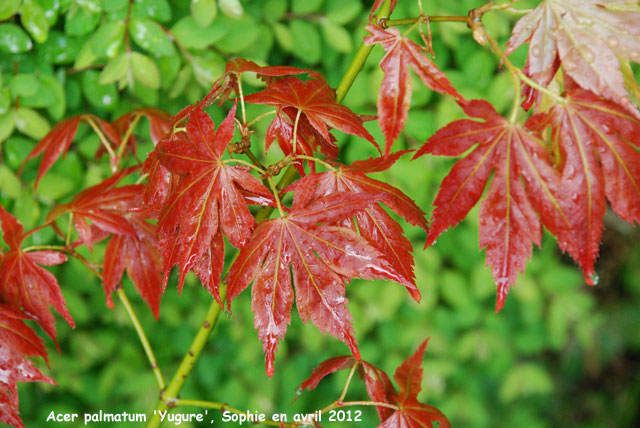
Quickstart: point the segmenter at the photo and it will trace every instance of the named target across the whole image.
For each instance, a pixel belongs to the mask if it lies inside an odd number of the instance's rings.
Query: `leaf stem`
[[[468,19],[468,16],[419,16],[419,17],[399,19],[389,20],[383,20],[383,28],[388,28],[389,26],[412,25],[428,19],[431,22],[458,22],[467,23]]]
[[[247,121],[246,120],[246,114],[244,98],[242,85],[241,76],[238,76],[237,80],[241,106],[242,116],[242,121],[243,125],[246,125]]]
[[[140,120],[142,116],[141,114],[136,114],[134,118],[130,123],[124,135],[116,154],[116,163],[119,164],[123,155],[128,140],[131,136],[135,128]]]
[[[135,328],[155,376],[160,390],[164,390],[165,386],[165,381],[156,359],[155,355],[144,330],[123,288],[121,286],[117,291],[118,297],[125,308]]]
[[[69,215],[68,226],[67,233],[65,239],[65,243],[67,247],[69,247],[71,243],[71,239],[73,220],[73,212],[70,212]]]
[[[274,195],[274,196],[277,206],[279,212],[281,217],[284,217],[285,215],[280,201],[279,194],[278,190],[273,181],[271,177],[267,177],[267,180],[270,187]]]
[[[297,132],[299,121],[301,114],[302,110],[298,109],[295,120],[294,124],[293,135],[293,141],[292,145],[293,147],[292,152],[295,156],[296,152],[297,146]]]
[[[29,252],[47,250],[60,251],[64,251],[68,247],[63,246],[53,245],[40,245],[38,246],[31,246],[21,249],[22,252]]]
[[[85,116],[85,119],[87,122],[98,136],[102,144],[105,148],[109,155],[111,160],[111,169],[114,174],[117,170],[117,166],[115,162],[116,160],[116,155],[106,137],[102,131],[95,122],[91,116]]]
[[[336,168],[332,165],[327,162],[312,156],[302,155],[297,155],[293,158],[296,159],[302,159],[315,162],[316,163],[318,163],[322,165],[326,168],[333,171],[336,171]]]
[[[146,428],[159,428],[162,422],[160,417],[160,413],[176,406],[179,394],[186,380],[191,372],[219,318],[221,308],[213,298],[203,322],[192,343],[166,389],[160,393],[160,397],[155,410]]]
[[[274,109],[274,110],[266,112],[256,117],[247,124],[246,126],[250,128],[252,126],[256,123],[264,118],[277,113],[277,110]]]
[[[344,399],[346,395],[351,382],[357,368],[358,368],[359,364],[357,361],[352,367],[349,373],[347,380],[340,396],[337,401],[342,402]]]
[[[336,90],[336,103],[341,104],[355,79],[362,69],[374,45],[366,45],[363,41],[356,54],[342,78]],[[377,15],[378,19],[384,20],[389,18],[391,7],[391,0],[385,0],[381,6]]]

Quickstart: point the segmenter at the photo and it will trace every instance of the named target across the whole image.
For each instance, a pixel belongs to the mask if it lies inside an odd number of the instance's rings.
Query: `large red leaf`
[[[329,157],[335,157],[337,152],[328,128],[334,128],[349,134],[365,138],[377,147],[376,142],[362,124],[362,120],[348,108],[336,103],[334,90],[322,79],[312,79],[304,81],[294,77],[287,77],[270,83],[265,90],[245,97],[245,101],[251,103],[271,105],[278,108],[277,114],[268,131],[267,148],[275,136],[286,155],[292,153],[293,149],[292,144],[295,119],[300,111],[301,117],[298,126],[296,153],[311,154],[316,147],[320,146],[322,153]]]
[[[544,86],[548,85],[556,73],[561,63],[563,68],[580,86],[617,103],[632,111],[636,116],[640,115],[629,99],[624,84],[624,79],[620,69],[620,57],[640,63],[640,12],[615,8],[615,2],[605,2],[601,0],[545,0],[534,10],[519,20],[508,43],[507,55],[525,42],[530,42],[526,71],[533,80]]]
[[[5,423],[20,428],[25,428],[20,418],[17,384],[19,382],[42,382],[52,384],[56,384],[53,380],[41,373],[38,369],[34,367],[32,362],[3,342],[0,342],[0,422]],[[2,328],[0,328],[0,334],[2,334]]]
[[[42,339],[37,336],[32,329],[27,326],[22,320],[29,319],[27,315],[5,304],[0,304],[0,343],[16,353],[31,356],[40,356],[47,359],[47,353]]]
[[[390,416],[377,428],[433,428],[433,422],[438,422],[438,428],[448,428],[450,425],[445,416],[436,407],[421,403],[417,400],[417,396],[421,389],[421,384],[423,372],[421,365],[424,353],[428,340],[421,344],[416,352],[399,366],[394,375],[394,378],[399,388],[399,392],[392,397],[400,408]]]
[[[429,153],[436,155],[459,156],[474,148],[465,157],[457,162],[442,182],[434,204],[435,208],[426,244],[430,245],[444,231],[462,220],[481,197],[493,171],[493,178],[480,209],[480,246],[487,249],[487,264],[492,266],[492,273],[498,287],[496,310],[500,310],[510,288],[515,282],[518,272],[523,272],[527,259],[531,256],[532,244],[540,245],[541,235],[541,223],[557,237],[561,249],[570,251],[571,239],[571,229],[559,175],[551,165],[546,148],[537,138],[519,125],[512,123],[500,116],[487,101],[474,100],[460,105],[470,117],[485,119],[481,122],[466,119],[455,121],[438,131],[417,153],[416,157]]]
[[[49,309],[50,304],[73,328],[75,324],[68,311],[57,280],[51,273],[44,269],[40,265],[48,266],[60,264],[66,261],[66,255],[53,251],[42,251],[24,252],[20,247],[24,238],[24,227],[0,205],[0,216],[5,241],[10,247],[9,251],[3,255],[0,261],[0,292],[5,302],[16,308],[21,308],[40,324],[46,333],[54,340],[56,335],[55,319]]]
[[[187,272],[192,269],[203,281],[218,300],[217,287],[220,279],[219,275],[213,279],[205,274],[220,272],[224,263],[222,237],[216,235],[223,234],[234,247],[242,247],[249,241],[255,222],[247,206],[248,201],[268,205],[273,203],[273,197],[267,188],[243,168],[222,162],[222,155],[233,136],[235,105],[216,132],[212,119],[200,109],[191,112],[185,135],[181,133],[173,138],[162,140],[156,149],[160,164],[170,172],[183,176],[171,193],[162,209],[158,224],[165,285],[172,266],[179,265],[180,271],[179,286],[181,290]]]
[[[376,249],[351,229],[323,224],[348,217],[372,203],[370,196],[357,194],[335,195],[319,199],[305,207],[301,207],[295,195],[291,212],[285,217],[272,219],[261,223],[257,226],[250,242],[242,248],[227,277],[228,289],[227,299],[229,303],[253,281],[252,298],[252,309],[254,313],[254,323],[266,354],[267,374],[272,375],[275,353],[279,340],[283,338],[290,322],[290,312],[293,304],[292,277],[296,292],[296,306],[303,322],[310,320],[322,331],[330,334],[345,342],[359,360],[359,355],[351,324],[352,319],[346,307],[345,284],[352,278],[385,278],[400,281],[397,275],[393,275],[389,264]]]
[[[62,155],[66,155],[77,132],[78,126],[82,120],[94,122],[112,146],[117,147],[120,143],[120,137],[118,133],[111,124],[94,115],[86,114],[66,119],[58,123],[30,152],[20,166],[20,172],[28,161],[37,157],[43,153],[34,187],[37,187],[41,178]]]
[[[640,145],[640,121],[619,106],[583,89],[577,88],[565,93],[568,103],[555,105],[548,113],[532,117],[528,123],[529,127],[541,131],[549,125],[552,129],[552,142],[557,145],[561,157],[562,181],[569,203],[566,211],[572,226],[574,236],[568,250],[584,271],[586,283],[594,284],[594,262],[598,255],[607,198],[616,214],[629,223],[640,222],[640,155],[637,150]]]
[[[435,91],[451,95],[461,101],[462,97],[451,84],[443,72],[423,53],[424,49],[404,36],[394,26],[385,30],[373,25],[369,25],[365,28],[372,35],[364,39],[367,45],[380,43],[387,53],[379,64],[384,72],[384,78],[379,90],[377,105],[380,126],[385,137],[385,154],[389,153],[394,142],[404,127],[406,122],[411,98],[411,83],[409,73],[409,66],[413,69],[427,87]]]
[[[304,205],[319,197],[330,195],[355,193],[367,195],[373,200],[381,195],[383,199],[379,200],[412,225],[428,230],[424,212],[407,196],[400,190],[384,182],[367,177],[367,172],[379,172],[387,169],[405,152],[400,152],[391,156],[355,162],[349,166],[341,165],[336,170],[315,174],[311,174],[295,183],[288,190],[297,189],[299,202]],[[405,285],[415,300],[420,301],[420,294],[416,286],[413,266],[412,245],[405,236],[401,226],[383,209],[376,203],[354,214],[355,223],[352,219],[342,220],[341,225],[356,230],[387,259],[396,274],[402,279],[401,283]],[[307,186],[303,190],[298,186]]]

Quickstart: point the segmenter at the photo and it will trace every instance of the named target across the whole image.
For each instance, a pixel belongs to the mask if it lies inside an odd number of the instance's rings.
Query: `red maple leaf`
[[[123,138],[134,121],[139,119],[141,116],[146,117],[149,123],[149,133],[154,146],[170,131],[172,127],[170,115],[165,111],[152,107],[136,108],[130,112],[123,115],[116,119],[112,124],[115,129]],[[136,154],[136,140],[132,132],[126,141],[127,148],[132,154]],[[96,158],[102,156],[106,151],[105,147],[101,145],[96,153]],[[117,150],[117,145],[113,150]]]
[[[320,74],[308,69],[302,69],[290,66],[260,66],[254,62],[241,58],[236,58],[226,63],[226,72],[228,73],[241,74],[247,72],[251,72],[255,73],[269,83],[275,77],[280,77],[289,75],[308,74],[315,77],[321,76]]]
[[[322,224],[349,217],[372,203],[369,195],[350,194],[334,195],[318,199],[305,207],[300,206],[296,192],[291,211],[287,216],[264,221],[257,226],[249,243],[242,248],[227,277],[228,289],[227,299],[228,304],[252,282],[252,309],[254,313],[254,323],[266,354],[267,374],[273,375],[274,356],[279,342],[286,333],[293,301],[292,284],[292,274],[296,292],[296,306],[303,322],[310,320],[322,331],[330,334],[345,342],[358,360],[359,354],[351,324],[352,319],[346,307],[345,284],[353,278],[386,278],[400,281],[382,255],[365,240],[349,228]]]
[[[430,245],[443,231],[457,224],[480,199],[493,171],[494,175],[480,210],[480,246],[487,249],[487,264],[492,266],[492,274],[498,286],[497,311],[501,309],[509,289],[515,282],[518,272],[523,272],[527,259],[531,256],[532,244],[540,245],[541,235],[541,223],[558,238],[559,245],[562,250],[567,250],[571,240],[571,228],[559,174],[551,165],[546,148],[542,142],[524,128],[501,117],[487,101],[473,100],[461,105],[467,115],[485,120],[481,122],[465,119],[455,121],[438,131],[417,153],[416,158],[426,153],[448,156],[460,156],[475,146],[472,151],[456,163],[442,182],[434,204],[435,208],[426,245]]]
[[[551,82],[561,63],[565,72],[575,80],[580,86],[621,105],[637,116],[640,114],[629,100],[620,66],[620,58],[640,62],[640,16],[640,12],[606,7],[606,3],[599,0],[549,0],[540,3],[538,7],[519,20],[508,43],[507,55],[524,43],[529,42],[529,53],[525,70],[529,76],[539,84],[546,86]]]
[[[598,255],[607,199],[614,211],[624,220],[631,223],[640,222],[640,155],[638,151],[640,144],[640,121],[623,108],[581,88],[575,87],[565,94],[566,103],[556,105],[547,113],[534,116],[526,123],[531,128],[542,132],[549,125],[552,130],[551,141],[557,147],[562,175],[562,184],[567,196],[568,203],[566,211],[574,233],[568,247],[568,251],[583,269],[586,282],[594,285],[594,262]]]
[[[66,261],[66,256],[60,252],[52,251],[39,251],[25,252],[20,248],[25,237],[23,225],[0,205],[0,218],[4,235],[4,240],[9,246],[9,251],[3,255],[0,261],[0,292],[5,302],[16,308],[21,308],[35,320],[54,341],[56,336],[55,319],[49,309],[50,304],[73,328],[75,324],[66,307],[65,301],[56,278],[49,272],[39,265],[50,266],[60,264]]]
[[[367,173],[380,172],[390,168],[405,152],[399,152],[392,155],[355,162],[348,166],[336,164],[337,170],[311,174],[290,186],[287,190],[294,190],[300,186],[305,186],[304,190],[300,188],[299,204],[305,205],[319,197],[335,194],[357,193],[366,195],[374,201],[377,196],[384,195],[381,201],[412,225],[428,230],[425,214],[413,201],[400,190],[384,182],[367,177]],[[355,213],[353,218],[341,220],[340,225],[356,230],[385,257],[408,290],[416,301],[420,301],[420,293],[416,286],[413,268],[412,245],[405,236],[401,226],[383,209],[377,204],[373,204]]]
[[[224,259],[223,233],[234,247],[242,247],[249,241],[255,222],[247,206],[248,203],[268,205],[273,203],[272,193],[243,167],[232,166],[222,160],[222,156],[233,136],[235,108],[235,104],[216,132],[212,119],[200,109],[192,111],[186,127],[186,134],[177,134],[171,139],[164,139],[156,148],[158,158],[162,166],[171,173],[180,175],[181,179],[169,195],[159,217],[159,245],[163,261],[164,280],[166,285],[171,268],[178,264],[180,269],[179,289],[181,290],[186,272],[193,269],[213,295],[219,300],[218,287]]]
[[[42,382],[56,385],[54,381],[41,373],[38,369],[34,367],[32,362],[24,357],[22,354],[16,352],[4,343],[0,342],[0,385],[0,422],[8,424],[20,428],[25,428],[20,418],[17,384],[19,382]]]
[[[424,353],[428,340],[427,338],[420,346],[416,352],[399,366],[394,375],[394,379],[398,385],[400,392],[393,394],[393,399],[397,404],[399,408],[380,424],[378,428],[433,428],[433,422],[438,422],[438,428],[448,428],[450,425],[444,414],[434,407],[426,404],[420,403],[417,398],[418,394],[421,389],[421,383],[423,372],[421,366]]]
[[[20,174],[26,163],[42,154],[44,155],[40,163],[37,176],[34,186],[36,189],[41,178],[62,155],[66,155],[77,132],[79,123],[83,120],[95,123],[111,145],[115,147],[119,146],[120,142],[120,137],[118,133],[111,124],[94,115],[86,114],[66,119],[60,122],[34,147],[21,164],[19,171]]]
[[[331,159],[337,155],[337,148],[334,143],[334,138],[329,132],[329,128],[334,128],[349,134],[365,138],[377,147],[375,140],[362,124],[362,120],[347,107],[337,104],[335,100],[335,93],[323,79],[312,79],[304,81],[294,77],[287,77],[270,83],[265,90],[246,96],[245,101],[250,103],[270,105],[277,107],[278,111],[267,131],[266,147],[268,149],[273,140],[277,136],[279,144],[285,154],[293,153],[293,142],[296,117],[300,114],[298,121],[297,133],[296,153],[312,155],[314,150],[319,146],[322,153]]]
[[[413,69],[427,87],[435,91],[453,96],[459,100],[463,99],[449,81],[443,72],[423,53],[424,49],[404,36],[394,27],[385,30],[373,25],[369,25],[365,28],[372,35],[364,39],[367,45],[380,43],[387,53],[379,64],[384,72],[384,78],[379,90],[377,105],[380,126],[385,137],[385,154],[389,153],[394,142],[404,127],[407,118],[411,97],[411,84],[409,73],[409,66]]]
[[[369,16],[369,21],[371,22],[374,13],[382,4],[384,0],[375,0],[375,1]],[[393,11],[397,3],[397,0],[391,0],[389,15]]]

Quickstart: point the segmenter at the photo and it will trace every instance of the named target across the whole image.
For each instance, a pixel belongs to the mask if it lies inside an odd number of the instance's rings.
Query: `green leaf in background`
[[[191,15],[198,26],[204,28],[210,25],[216,17],[217,13],[217,5],[216,0],[191,0],[190,11],[191,11]]]
[[[325,21],[321,26],[324,38],[328,45],[339,52],[348,53],[353,50],[353,43],[350,34],[342,26],[334,24],[329,21]]]
[[[102,8],[105,12],[114,12],[116,11],[125,9],[128,5],[129,4],[129,0],[102,0],[101,4]]]
[[[266,0],[262,9],[265,19],[270,22],[276,22],[282,18],[283,18],[287,11],[287,0]]]
[[[130,59],[130,53],[124,52],[119,54],[107,63],[106,67],[102,71],[99,76],[98,83],[102,85],[107,84],[118,81],[126,75],[129,69]]]
[[[60,99],[60,95],[64,96],[63,89],[55,77],[46,75],[42,75],[37,80],[36,84],[37,92],[33,94],[20,97],[20,105],[30,107],[41,108],[48,107],[60,102],[64,102],[65,101]]]
[[[115,109],[119,102],[119,94],[116,88],[115,84],[100,85],[98,81],[99,77],[99,73],[93,70],[86,70],[82,76],[82,87],[85,98],[95,107],[102,110],[111,111]]]
[[[187,84],[192,76],[192,68],[190,64],[186,64],[179,72],[177,77],[169,93],[169,98],[173,99],[177,97],[182,94]]]
[[[36,94],[39,89],[39,82],[35,75],[30,73],[31,74],[18,74],[12,77],[9,83],[9,87],[11,88],[11,95],[14,97],[30,96]]]
[[[553,381],[548,373],[542,366],[531,363],[525,363],[514,367],[509,371],[500,389],[500,399],[504,402],[509,402],[521,397],[537,394],[550,394],[553,390]]]
[[[129,26],[130,34],[133,39],[140,47],[157,56],[163,56],[175,54],[175,50],[172,43],[164,32],[161,26],[156,22],[147,18],[137,18],[131,20]]]
[[[3,0],[0,4],[0,20],[5,20],[16,14],[18,9],[20,5],[21,0]]]
[[[37,140],[42,139],[50,130],[50,125],[48,121],[35,110],[26,107],[22,107],[15,110],[15,127],[23,134]]]
[[[180,19],[172,28],[172,32],[179,43],[187,49],[205,49],[220,40],[229,30],[229,26],[225,20],[217,19],[207,28],[202,28],[197,25],[191,16]]]
[[[148,17],[163,23],[167,22],[171,20],[172,14],[171,6],[167,0],[135,0],[132,9],[132,17],[138,17],[143,18]]]
[[[24,0],[20,8],[20,12],[21,22],[24,27],[31,35],[36,42],[41,43],[45,41],[48,37],[49,25],[43,8],[34,0]]]
[[[89,39],[80,49],[74,63],[74,68],[78,69],[82,69],[89,66],[95,62],[99,58],[93,53],[93,48],[92,39]]]
[[[294,46],[293,37],[292,33],[289,27],[284,25],[280,23],[274,23],[272,27],[275,37],[277,41],[280,46],[285,52],[289,52],[293,51]]]
[[[149,57],[136,52],[131,52],[131,65],[134,77],[138,81],[145,86],[151,89],[158,89],[160,86],[160,73],[154,61]]]
[[[362,9],[362,3],[358,0],[328,0],[327,5],[325,8],[326,12],[326,18],[332,23],[341,25],[351,21],[358,16]]]
[[[246,14],[241,16],[234,20],[220,16],[214,21],[213,26],[217,23],[227,21],[229,29],[223,37],[216,43],[216,47],[220,50],[227,53],[239,53],[250,47],[257,42],[260,32],[259,26],[254,18],[250,15]]]
[[[0,114],[0,142],[2,142],[8,138],[13,132],[15,123],[14,118],[14,110],[11,109],[7,112],[3,114]]]
[[[303,61],[309,64],[315,64],[319,62],[322,56],[322,45],[320,36],[315,26],[308,21],[301,19],[295,19],[290,22],[290,27],[293,39],[293,54]]]
[[[113,58],[118,53],[123,41],[125,27],[123,22],[107,22],[99,27],[90,40],[92,48],[93,54],[99,57],[104,57]]]
[[[244,11],[242,5],[239,0],[218,0],[218,4],[222,13],[227,16],[231,18],[238,18],[244,15]]]
[[[101,17],[100,13],[96,12],[84,7],[82,7],[76,2],[74,2],[65,16],[64,30],[67,35],[74,36],[81,36],[86,35],[93,31],[98,26]]]
[[[210,85],[223,74],[225,69],[225,59],[213,53],[208,53],[208,56],[196,57],[194,55],[192,63],[194,75],[199,84],[208,89],[212,86]]]
[[[0,115],[5,114],[6,114],[9,109],[11,105],[11,100],[10,89],[8,88],[4,88],[0,89]]]
[[[318,11],[322,5],[323,0],[292,0],[292,10],[294,14],[299,15],[303,15],[312,13]]]
[[[58,79],[53,76],[43,75],[41,78],[41,86],[50,90],[54,97],[55,101],[47,107],[47,110],[54,120],[61,120],[66,111],[67,104],[66,101],[66,96],[64,88]]]
[[[0,188],[1,193],[12,199],[16,199],[19,198],[22,192],[21,185],[20,181],[13,171],[5,165],[1,163],[0,168]]]
[[[7,53],[21,53],[29,51],[33,47],[33,43],[27,34],[17,25],[10,23],[0,24],[0,51]]]
[[[60,32],[54,30],[49,33],[49,36],[45,42],[38,47],[38,52],[46,62],[58,65],[71,63],[78,55],[81,48],[81,44],[80,39],[74,37],[70,37]]]

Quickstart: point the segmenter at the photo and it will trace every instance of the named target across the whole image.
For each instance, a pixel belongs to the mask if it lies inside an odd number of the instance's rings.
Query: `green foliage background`
[[[415,248],[417,280],[424,299],[415,304],[402,287],[390,283],[354,281],[347,290],[363,357],[391,373],[429,335],[422,399],[446,412],[454,427],[632,427],[638,424],[640,396],[640,233],[609,213],[598,268],[601,283],[593,289],[586,286],[577,267],[546,237],[500,314],[493,314],[495,290],[482,253],[477,250],[477,211],[459,226],[443,235],[434,247],[423,250],[424,234],[407,227]],[[0,5],[0,201],[30,229],[41,222],[52,205],[69,200],[74,193],[110,175],[106,161],[93,159],[99,140],[86,129],[81,129],[70,153],[46,175],[37,192],[32,191],[38,162],[30,162],[20,180],[16,169],[32,147],[61,118],[90,111],[110,120],[138,106],[156,106],[174,113],[200,98],[224,69],[225,61],[239,55],[266,65],[288,64],[321,70],[335,87],[363,36],[371,2],[356,0],[134,0],[129,28],[124,28],[129,0],[1,0]],[[51,365],[43,368],[60,386],[20,384],[21,410],[26,427],[43,426],[48,412],[148,412],[159,397],[154,378],[124,308],[107,309],[100,284],[81,264],[72,260],[55,271],[78,327],[74,330],[59,322],[60,353],[49,342]],[[292,406],[297,387],[321,360],[348,352],[344,345],[293,318],[293,324],[279,352],[274,378],[266,379],[261,346],[254,331],[248,291],[233,304],[233,317],[223,316],[181,397],[226,401],[238,409],[293,413],[314,411],[337,398],[347,373],[333,375],[315,391],[302,393]],[[433,24],[435,60],[465,97],[486,97],[502,112],[510,105],[513,93],[510,77],[498,67],[497,59],[474,42],[464,24]],[[173,280],[168,287],[157,323],[129,283],[125,282],[166,376],[171,376],[197,329],[211,298],[192,276],[180,298]],[[410,119],[397,147],[416,148],[441,126],[462,115],[453,101],[432,93],[415,80]],[[410,195],[428,212],[439,182],[453,161],[424,157],[413,163],[405,159],[381,177]],[[383,76],[377,65],[384,53],[377,47],[344,102],[359,114],[374,114],[378,86]],[[427,15],[463,14],[483,3],[475,0],[456,1],[423,1]],[[344,162],[374,155],[367,143],[339,134]],[[516,18],[492,12],[484,18],[489,30],[504,43]],[[418,16],[416,1],[400,1],[393,17]],[[33,235],[33,244],[52,242],[54,233],[44,230]],[[376,426],[376,416],[369,407],[360,426]],[[348,398],[365,399],[363,384],[356,383]],[[124,55],[125,31],[129,33],[133,56]],[[248,92],[260,89],[257,79],[246,78]],[[148,138],[142,138],[141,156],[153,149]],[[215,106],[209,110],[217,123],[225,112]],[[90,256],[98,261],[105,245],[97,245]],[[513,53],[517,63],[523,64],[526,49]],[[366,126],[382,141],[375,121]],[[538,2],[522,0],[516,7],[532,7]],[[249,115],[265,110],[252,106]]]

